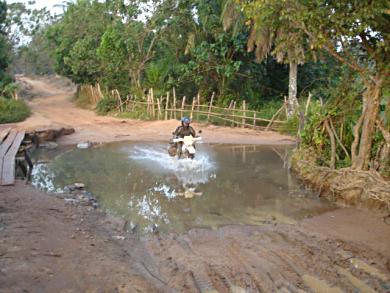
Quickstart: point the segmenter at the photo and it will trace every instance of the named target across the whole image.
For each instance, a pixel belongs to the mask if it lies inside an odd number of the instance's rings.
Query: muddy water
[[[63,192],[64,186],[78,182],[86,184],[86,189],[95,195],[104,209],[113,214],[128,219],[128,229],[143,233],[157,230],[182,232],[194,227],[216,228],[228,224],[252,224],[257,225],[273,223],[293,223],[298,220],[325,212],[335,208],[329,203],[319,199],[312,193],[301,186],[287,170],[288,147],[284,146],[279,147],[227,145],[214,145],[198,144],[196,160],[179,160],[169,157],[166,151],[166,144],[153,144],[115,143],[88,149],[72,149],[56,151],[41,151],[35,154],[36,166],[33,173],[33,183],[36,187],[52,192]]]

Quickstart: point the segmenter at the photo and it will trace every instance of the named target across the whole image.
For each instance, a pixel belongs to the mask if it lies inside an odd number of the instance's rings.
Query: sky
[[[31,7],[39,9],[45,7],[54,13],[60,13],[62,12],[62,8],[60,7],[53,7],[56,5],[60,5],[64,2],[66,2],[63,0],[35,0],[35,4]],[[7,3],[11,3],[22,2],[26,4],[32,0],[6,0]]]

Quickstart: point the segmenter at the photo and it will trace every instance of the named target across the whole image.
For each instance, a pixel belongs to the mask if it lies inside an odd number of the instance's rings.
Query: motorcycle
[[[195,142],[202,140],[202,138],[200,137],[186,136],[183,138],[173,138],[171,142],[171,146],[168,150],[168,152],[171,156],[175,156],[177,155],[179,159],[186,158],[194,159],[196,152],[195,146]]]

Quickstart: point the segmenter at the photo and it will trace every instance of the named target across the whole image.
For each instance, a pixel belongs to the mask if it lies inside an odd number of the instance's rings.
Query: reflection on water
[[[53,192],[61,192],[64,186],[77,182],[85,183],[87,189],[97,197],[102,207],[112,213],[127,219],[130,227],[141,232],[149,232],[157,228],[161,231],[184,231],[194,227],[215,227],[228,224],[256,224],[280,222],[291,223],[302,218],[318,214],[333,208],[329,203],[321,201],[308,191],[303,189],[289,173],[286,165],[288,152],[288,147],[205,145],[197,145],[197,157],[193,160],[178,160],[167,155],[166,144],[142,144],[120,143],[107,145],[85,150],[76,149],[58,153],[42,152],[36,154],[36,158],[45,159],[48,163],[36,164],[33,174],[33,184],[39,188]]]

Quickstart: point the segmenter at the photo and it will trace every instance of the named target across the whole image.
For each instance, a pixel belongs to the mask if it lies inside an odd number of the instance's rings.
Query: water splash
[[[33,169],[32,172],[32,185],[38,188],[39,189],[44,190],[48,192],[58,193],[62,193],[64,192],[62,188],[56,186],[55,182],[56,176],[55,172],[49,168],[47,164],[36,164]]]
[[[166,172],[175,174],[180,183],[184,186],[203,184],[216,177],[216,173],[212,173],[216,170],[216,164],[212,159],[208,152],[203,149],[197,152],[195,159],[179,159],[176,157],[171,157],[164,146],[159,146],[137,145],[131,151],[130,158],[144,165],[155,172]]]

